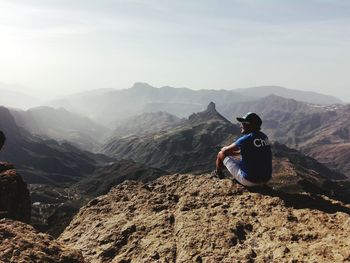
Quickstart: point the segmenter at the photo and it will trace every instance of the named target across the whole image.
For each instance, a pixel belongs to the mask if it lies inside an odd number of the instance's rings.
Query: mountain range
[[[36,228],[57,236],[61,233],[81,207],[97,196],[107,194],[110,189],[128,180],[134,180],[148,183],[162,176],[177,173],[205,174],[213,170],[216,155],[221,147],[230,143],[240,136],[239,127],[234,123],[237,116],[241,116],[250,111],[254,111],[263,117],[263,129],[275,143],[272,144],[274,178],[268,186],[281,193],[298,194],[306,192],[316,196],[322,195],[344,203],[349,203],[350,190],[348,161],[349,157],[349,107],[329,97],[329,101],[337,104],[298,101],[294,99],[271,95],[263,97],[253,96],[248,92],[242,95],[235,91],[174,89],[170,87],[155,88],[143,83],[137,83],[130,89],[118,91],[109,89],[92,91],[55,102],[51,105],[64,106],[68,108],[39,107],[26,110],[0,108],[0,128],[7,137],[6,143],[0,154],[0,159],[14,163],[19,173],[29,185],[32,202],[32,223]],[[318,102],[326,97],[317,97]],[[216,103],[210,102],[212,98]]]
[[[329,105],[334,104],[342,104],[343,102],[338,98],[334,96],[321,94],[316,92],[296,90],[278,86],[260,86],[256,87],[236,89],[232,90],[243,95],[250,96],[257,98],[257,99],[271,95],[276,95],[282,97],[288,98],[308,103],[317,104]]]
[[[188,116],[194,112],[202,111],[212,100],[219,108],[223,105],[229,105],[240,102],[256,100],[263,97],[273,94],[301,100],[305,98],[307,102],[315,104],[327,104],[343,103],[335,97],[314,93],[286,89],[282,87],[277,87],[265,86],[249,89],[225,90],[193,90],[185,88],[174,88],[166,86],[159,88],[153,87],[146,83],[135,83],[131,88],[120,90],[110,90],[92,91],[78,94],[53,101],[48,105],[55,107],[62,107],[72,112],[79,113],[89,117],[98,123],[108,124],[119,120],[146,112],[151,112],[164,111],[182,118]]]
[[[175,126],[161,131],[137,136],[132,135],[117,139],[113,139],[105,145],[103,152],[111,157],[129,159],[173,173],[185,173],[189,172],[196,173],[204,173],[212,171],[215,167],[214,161],[218,152],[222,147],[231,143],[240,136],[240,130],[238,126],[232,123],[225,118],[217,111],[214,103],[210,103],[205,111],[193,114],[187,119]],[[304,155],[298,151],[291,149],[284,145],[279,143],[273,143],[272,148],[275,161],[273,170],[275,174],[283,174],[283,170],[278,163],[284,163],[282,167],[288,166],[286,162],[290,163],[296,175],[294,183],[290,180],[294,177],[285,178],[285,176],[280,177],[281,182],[273,181],[273,185],[285,191],[298,189],[297,192],[308,191],[314,191],[329,195],[342,192],[346,196],[350,193],[345,185],[337,190],[332,188],[328,182],[348,179],[345,175],[329,169],[312,158]],[[283,186],[284,180],[289,180],[288,186]],[[312,185],[314,190],[306,188]]]
[[[103,153],[119,159],[129,159],[155,167],[172,172],[209,171],[213,169],[213,161],[222,144],[227,143],[232,136],[239,134],[239,128],[231,123],[216,111],[214,103],[210,103],[206,110],[197,114],[193,114],[185,121],[176,126],[155,133],[138,135],[139,136],[132,135],[117,139],[112,139],[105,144],[102,150]]]

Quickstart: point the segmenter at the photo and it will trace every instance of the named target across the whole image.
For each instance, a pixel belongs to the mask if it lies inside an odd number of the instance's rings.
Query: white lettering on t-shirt
[[[256,138],[253,142],[255,147],[259,147],[268,146],[269,144],[269,143],[268,139],[261,139]]]

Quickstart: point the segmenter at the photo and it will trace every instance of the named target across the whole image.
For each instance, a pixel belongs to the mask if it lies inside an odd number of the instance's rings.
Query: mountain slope
[[[56,109],[48,107],[38,107],[36,108],[32,108],[26,111],[14,110],[10,110],[11,114],[14,118],[17,125],[24,128],[31,133],[61,141],[64,140],[85,150],[92,151],[99,147],[99,142],[108,131],[105,127],[95,124],[93,121],[86,117],[72,113],[62,108]]]
[[[218,106],[218,110],[226,117],[230,120],[236,122],[236,117],[245,115],[248,112],[255,112],[259,114],[263,119],[265,124],[266,119],[270,125],[277,122],[288,121],[291,116],[301,113],[312,112],[318,112],[324,110],[324,108],[311,104],[291,99],[284,98],[276,95],[270,95],[265,97],[255,100],[247,102],[242,102]]]
[[[301,102],[291,99],[286,99],[275,95],[271,95],[255,101],[220,106],[218,110],[231,120],[235,120],[235,117],[243,115],[247,112],[256,112],[262,117],[264,130],[272,140],[278,141],[291,147],[299,149],[304,153],[313,157],[333,169],[335,169],[345,174],[350,178],[349,154],[350,134],[349,128],[350,122],[350,105],[333,105],[323,106]]]
[[[175,125],[181,122],[179,118],[166,112],[150,112],[148,113],[144,113],[115,123],[115,127],[112,133],[114,137],[122,137],[128,135],[132,135],[148,133],[153,133],[161,130]]]
[[[326,105],[335,104],[339,104],[343,102],[334,96],[326,95],[314,92],[290,89],[278,86],[257,86],[259,87],[254,87],[242,89],[234,89],[233,91],[237,92],[243,95],[250,96],[258,97],[259,98],[267,96],[271,94],[300,101],[316,104],[322,104]]]
[[[6,142],[0,153],[0,159],[16,164],[17,169],[27,183],[35,183],[57,185],[64,183],[68,183],[75,182],[90,173],[99,165],[112,160],[102,155],[95,155],[81,150],[67,143],[59,143],[53,140],[45,140],[32,135],[22,128],[17,126],[14,119],[7,108],[0,107],[0,117],[2,121],[0,123],[0,128],[4,133],[6,137]]]
[[[230,180],[211,179],[204,175],[174,175],[160,178],[154,182],[147,185],[135,182],[126,182],[111,190],[108,194],[92,200],[87,206],[83,207],[58,240],[75,249],[80,249],[88,262],[150,262],[154,261],[169,262],[291,262],[330,262],[350,260],[348,231],[350,231],[350,207],[330,199],[303,194],[293,195],[280,193],[270,189],[256,192],[251,192]]]
[[[13,91],[23,89],[23,87],[19,87],[15,85],[11,85],[5,84],[0,82],[0,106],[10,107],[12,108],[27,109],[33,107],[39,106],[40,104],[44,102],[38,98],[35,97],[21,92]]]
[[[173,172],[183,172],[194,171],[198,172],[205,171],[209,171],[213,169],[213,161],[221,145],[227,143],[234,135],[238,135],[239,128],[231,123],[219,114],[215,109],[215,104],[210,103],[206,111],[191,115],[187,121],[169,129],[161,131],[156,133],[137,136],[129,136],[118,139],[112,139],[104,145],[103,152],[104,153],[119,159],[129,159],[168,171]]]

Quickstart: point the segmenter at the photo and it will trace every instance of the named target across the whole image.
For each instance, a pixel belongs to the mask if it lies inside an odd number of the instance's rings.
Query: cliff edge
[[[279,192],[266,187],[250,191],[228,179],[219,180],[205,175],[194,176],[190,174],[176,175],[164,176],[149,184],[128,181],[114,188],[106,195],[96,198],[83,207],[59,238],[59,241],[81,251],[87,262],[296,262],[345,262],[350,260],[350,239],[348,234],[350,230],[350,206],[323,196],[304,194],[291,194]]]

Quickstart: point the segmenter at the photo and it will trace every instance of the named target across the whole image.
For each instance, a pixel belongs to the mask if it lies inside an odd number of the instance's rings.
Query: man
[[[240,123],[242,136],[231,145],[223,147],[217,156],[216,165],[216,169],[213,173],[213,175],[220,178],[224,177],[222,171],[224,164],[231,174],[232,174],[233,178],[243,185],[249,187],[260,185],[267,183],[271,179],[272,169],[272,154],[268,138],[260,129],[262,122],[261,118],[255,113],[248,112],[244,117],[236,118]],[[242,158],[237,158],[240,154]]]

